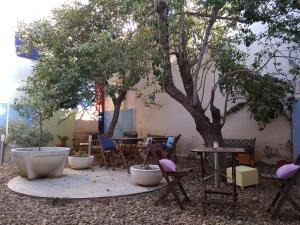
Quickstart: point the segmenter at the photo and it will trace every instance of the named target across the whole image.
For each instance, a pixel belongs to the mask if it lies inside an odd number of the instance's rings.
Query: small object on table
[[[259,183],[258,180],[258,171],[256,168],[252,168],[247,166],[237,166],[236,169],[236,185],[240,186],[242,188],[249,186],[256,185]],[[232,183],[232,168],[230,167],[226,169],[227,181],[227,182]]]
[[[219,143],[216,141],[214,141],[213,144],[213,148],[215,149],[219,148]]]

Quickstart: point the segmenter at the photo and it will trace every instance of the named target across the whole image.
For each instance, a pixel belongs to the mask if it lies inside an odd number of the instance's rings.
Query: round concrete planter
[[[44,177],[59,177],[63,175],[63,170],[65,166],[69,152],[70,152],[70,148],[56,147],[41,147],[40,151],[36,146],[31,148],[18,148],[12,149],[11,153],[13,162],[15,162],[19,171],[20,176],[28,178],[29,180]]]
[[[158,165],[148,165],[152,168],[150,169],[145,169],[143,165],[135,165],[130,167],[130,169],[133,182],[136,184],[144,186],[152,186],[156,185],[160,183],[162,179],[162,173]]]
[[[68,162],[71,168],[74,169],[84,169],[89,168],[92,164],[94,160],[94,156],[87,156],[83,157],[73,156],[68,156]]]

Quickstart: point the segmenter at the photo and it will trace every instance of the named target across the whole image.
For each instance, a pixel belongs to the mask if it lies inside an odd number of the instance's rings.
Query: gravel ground
[[[209,206],[207,209],[207,216],[202,216],[202,206],[199,202],[202,190],[202,186],[199,180],[199,175],[195,170],[189,177],[185,177],[184,184],[188,193],[191,197],[192,203],[185,203],[186,210],[180,210],[173,198],[170,195],[163,205],[155,206],[152,203],[158,198],[160,191],[130,196],[95,199],[72,200],[64,199],[50,199],[31,197],[15,193],[7,188],[7,182],[18,174],[15,167],[11,165],[0,166],[0,225],[23,224],[64,224],[62,225],[72,224],[153,224],[157,225],[162,224],[227,224],[300,224],[300,214],[292,209],[287,202],[282,211],[282,214],[279,220],[269,220],[270,214],[265,212],[266,208],[274,195],[276,188],[269,181],[263,180],[261,184],[257,187],[250,187],[243,190],[239,189],[239,202],[238,215],[236,219],[231,218],[232,208],[216,206]],[[300,190],[298,185],[293,191],[297,201],[299,202],[299,194]],[[230,187],[226,185],[222,188],[227,189]]]

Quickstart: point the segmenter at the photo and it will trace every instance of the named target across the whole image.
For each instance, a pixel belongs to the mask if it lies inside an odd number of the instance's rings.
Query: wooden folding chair
[[[148,149],[151,153],[159,167],[167,183],[167,187],[156,202],[155,201],[155,205],[157,205],[162,202],[163,202],[170,192],[173,194],[179,206],[183,211],[184,207],[183,204],[184,200],[189,202],[190,200],[181,182],[182,178],[188,175],[188,173],[192,171],[192,169],[190,168],[177,169],[176,172],[171,172],[165,171],[165,170],[160,163],[158,155],[159,151],[161,154],[159,155],[164,155],[160,152],[162,152],[162,148],[160,144],[161,143],[156,143],[152,144],[149,144]],[[177,186],[178,187],[185,198],[182,201],[176,191]]]
[[[272,176],[272,180],[273,179],[280,183],[280,188],[267,210],[267,211],[272,213],[271,218],[273,219],[277,217],[281,208],[286,200],[297,210],[300,212],[300,208],[298,204],[296,202],[289,194],[292,188],[296,183],[300,173],[300,169],[298,169],[298,171],[291,177],[287,179],[281,179],[276,176]],[[300,153],[294,163],[296,165],[300,165]]]
[[[166,148],[167,154],[167,158],[169,158],[170,159],[173,154],[176,162],[177,161],[176,148],[176,146],[181,136],[181,134],[180,134],[174,137],[174,141],[171,145],[171,147],[166,146],[168,147]],[[167,140],[168,142],[168,137]]]
[[[112,137],[108,136],[100,135],[98,135],[98,141],[100,150],[100,154],[103,161],[107,169],[108,169],[108,163],[106,159],[105,153],[106,153],[110,156],[112,164],[113,164],[113,170],[114,170],[117,164],[117,163],[114,158],[114,153],[118,155],[119,156],[118,159],[122,158],[120,159],[123,161],[124,165],[124,167],[128,169],[127,166],[125,158],[123,154],[120,150],[116,148],[116,146],[113,142]],[[100,166],[101,168],[101,163]]]

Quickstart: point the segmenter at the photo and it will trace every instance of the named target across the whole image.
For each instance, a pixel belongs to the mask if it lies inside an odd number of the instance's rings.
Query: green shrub
[[[30,125],[20,121],[13,121],[9,123],[8,136],[6,139],[6,143],[11,143],[15,142],[17,146],[24,147],[38,147],[39,145],[39,126],[37,123],[33,124],[30,124]],[[47,130],[43,130],[43,135],[41,139],[41,144],[42,146],[46,146],[49,142],[53,140],[53,135]],[[1,134],[5,134],[5,126],[0,126],[0,130]]]

